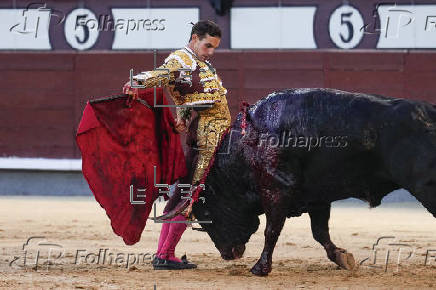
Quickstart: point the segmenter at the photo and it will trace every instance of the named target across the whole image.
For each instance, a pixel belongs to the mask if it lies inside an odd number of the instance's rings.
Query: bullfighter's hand
[[[124,94],[128,94],[132,100],[134,100],[138,99],[138,89],[136,88],[131,88],[130,83],[130,81],[128,81],[123,87],[123,92]],[[133,81],[133,85],[137,85],[139,84],[135,81]]]

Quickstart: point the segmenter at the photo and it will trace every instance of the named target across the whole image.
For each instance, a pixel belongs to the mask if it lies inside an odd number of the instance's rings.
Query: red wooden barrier
[[[61,158],[79,158],[80,154],[74,140],[75,131],[86,102],[90,98],[119,93],[123,84],[127,81],[130,67],[137,72],[153,69],[153,52],[100,52],[85,53],[65,52],[0,52],[0,152],[2,156],[40,157]],[[436,53],[431,51],[338,51],[334,50],[298,51],[251,51],[221,50],[216,53],[213,62],[229,92],[227,97],[233,118],[238,111],[240,102],[244,100],[253,103],[274,90],[297,87],[328,87],[356,92],[371,93],[423,100],[436,103]],[[159,52],[158,57],[158,65],[164,60],[168,52]]]

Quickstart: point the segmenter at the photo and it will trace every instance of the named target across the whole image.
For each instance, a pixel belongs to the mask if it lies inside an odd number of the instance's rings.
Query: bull
[[[265,244],[260,258],[251,269],[252,274],[263,276],[268,275],[272,268],[272,254],[286,218],[299,216],[303,213],[309,213],[313,238],[323,246],[329,259],[344,269],[352,269],[355,263],[352,254],[334,244],[330,239],[328,222],[332,202],[353,197],[368,202],[371,208],[380,205],[384,196],[397,189],[406,188],[436,218],[436,109],[431,104],[419,101],[348,92],[330,89],[292,89],[273,93],[250,106],[246,112],[240,112],[220,144],[212,166],[205,181],[205,189],[201,194],[205,201],[194,203],[193,212],[197,219],[213,221],[200,224],[211,238],[223,259],[229,260],[239,258],[244,254],[246,244],[259,225],[259,215],[266,214]],[[194,164],[195,150],[191,149],[189,160]],[[189,136],[188,142],[195,145],[195,136]],[[186,202],[182,201],[178,209],[186,207]],[[240,126],[245,121],[245,135]]]

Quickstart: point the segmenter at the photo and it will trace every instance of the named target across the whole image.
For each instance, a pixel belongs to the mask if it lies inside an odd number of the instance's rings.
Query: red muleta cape
[[[76,136],[76,140],[82,155],[82,171],[96,199],[105,210],[111,221],[111,225],[115,233],[123,238],[125,244],[132,245],[139,241],[154,202],[160,194],[158,188],[154,184],[154,166],[156,166],[156,184],[172,184],[178,179],[184,177],[187,173],[186,163],[179,135],[175,130],[174,119],[168,107],[154,107],[154,89],[140,89],[139,98],[146,101],[150,106],[146,106],[145,102],[135,101],[131,102],[127,95],[123,95],[90,101],[86,105]],[[156,104],[167,105],[167,101],[163,95],[162,88],[156,88]],[[131,195],[134,201],[145,201],[145,204],[132,204]]]

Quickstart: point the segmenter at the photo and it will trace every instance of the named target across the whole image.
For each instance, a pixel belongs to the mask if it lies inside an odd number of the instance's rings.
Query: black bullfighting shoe
[[[193,269],[197,268],[197,265],[189,262],[186,258],[186,254],[181,258],[182,262],[178,262],[166,259],[163,259],[157,258],[157,262],[153,264],[153,268],[156,270],[176,270]]]
[[[151,263],[152,263],[153,266],[159,263],[163,263],[161,262],[163,261],[165,260],[159,258],[156,256],[154,256],[154,257]]]

